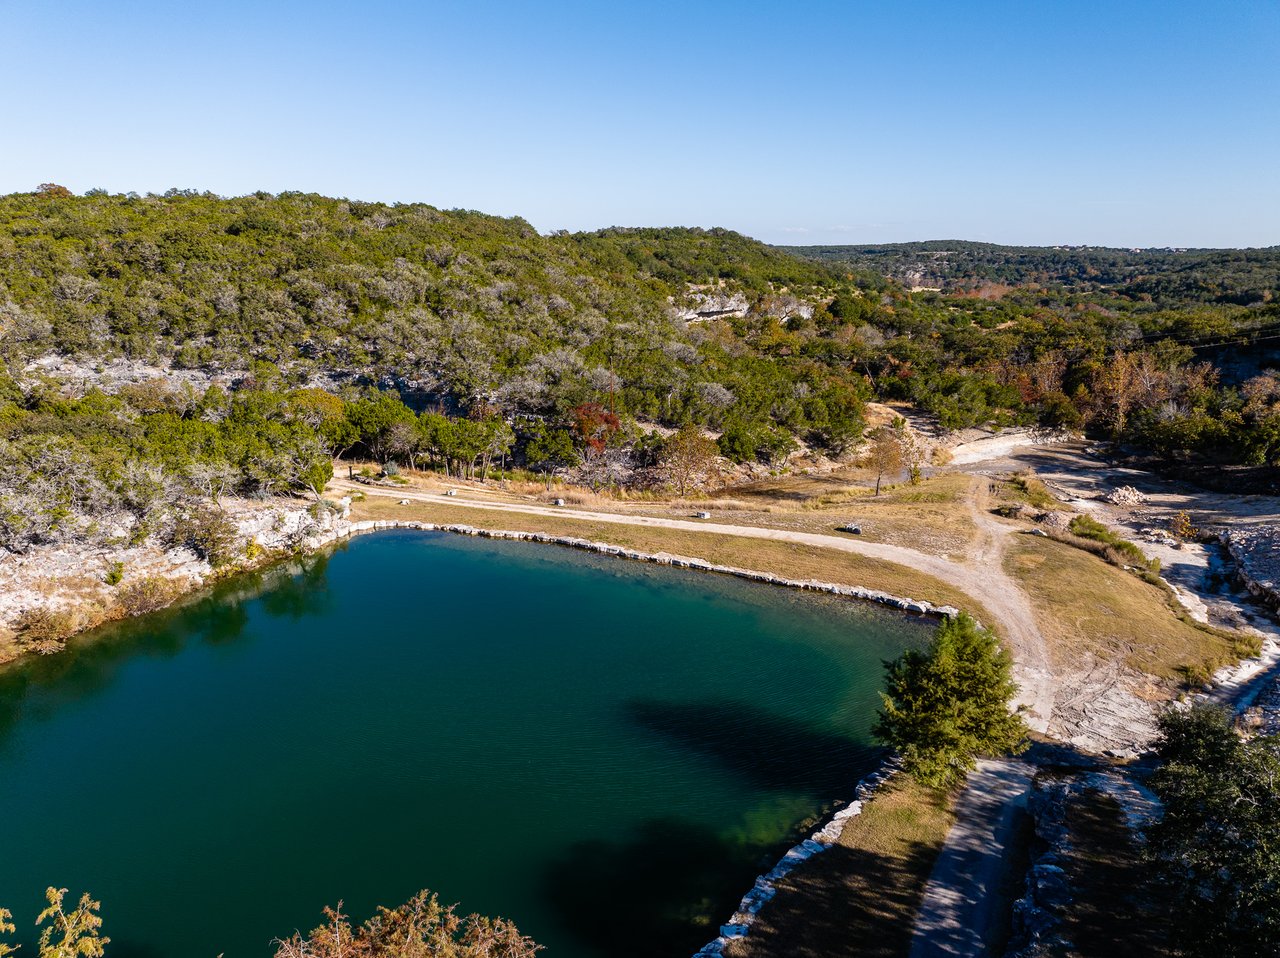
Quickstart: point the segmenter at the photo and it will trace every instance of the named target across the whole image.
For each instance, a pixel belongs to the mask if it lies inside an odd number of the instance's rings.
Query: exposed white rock
[[[1147,496],[1139,490],[1131,486],[1125,485],[1110,491],[1104,497],[1107,502],[1117,505],[1140,505],[1147,503]]]

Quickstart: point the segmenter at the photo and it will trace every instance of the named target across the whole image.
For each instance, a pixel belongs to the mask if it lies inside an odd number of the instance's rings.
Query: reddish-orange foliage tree
[[[593,402],[580,405],[571,410],[571,417],[575,434],[582,444],[588,458],[597,457],[604,451],[610,440],[620,427],[620,422],[617,416],[598,403]]]

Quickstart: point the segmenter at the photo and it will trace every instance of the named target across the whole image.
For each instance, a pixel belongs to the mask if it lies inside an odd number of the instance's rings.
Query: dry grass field
[[[1188,668],[1209,671],[1238,659],[1247,650],[1240,647],[1240,637],[1195,623],[1172,610],[1167,592],[1087,552],[1048,538],[1019,535],[1009,546],[1005,570],[1018,581],[1032,600],[1056,665],[1067,671],[1086,654],[1104,661],[1114,661],[1162,679],[1186,678]]]

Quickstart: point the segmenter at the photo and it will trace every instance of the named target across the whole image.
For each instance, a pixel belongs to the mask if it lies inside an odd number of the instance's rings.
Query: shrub
[[[161,576],[151,575],[130,581],[119,590],[118,599],[122,609],[129,615],[140,615],[166,607],[178,598],[183,592],[182,584],[175,580]]]
[[[1211,676],[1208,668],[1204,664],[1196,663],[1190,663],[1179,666],[1177,670],[1181,675],[1185,686],[1192,689],[1205,686],[1210,682]]]
[[[200,506],[180,515],[174,526],[173,537],[175,544],[189,548],[216,568],[236,557],[236,529],[224,513],[211,507]]]
[[[1017,497],[1023,499],[1027,504],[1042,510],[1050,510],[1058,506],[1058,501],[1041,480],[1026,474],[1014,475],[1010,481],[1010,487]]]
[[[1149,575],[1158,575],[1160,564],[1158,559],[1148,559],[1137,545],[1118,536],[1101,523],[1088,516],[1078,515],[1073,518],[1069,526],[1070,532],[1081,539],[1100,544],[1101,548],[1089,549],[1110,563],[1120,567],[1132,566]]]
[[[1170,522],[1169,531],[1175,538],[1186,541],[1195,540],[1199,535],[1199,530],[1193,525],[1189,514],[1185,511],[1178,511]]]
[[[104,576],[105,583],[110,586],[116,586],[124,579],[124,563],[121,561],[113,561],[109,566]]]
[[[15,623],[20,639],[24,644],[40,650],[50,649],[58,646],[67,638],[77,631],[76,617],[69,610],[38,607],[25,610],[18,617]]]
[[[353,926],[341,909],[325,908],[326,922],[306,936],[297,931],[291,938],[276,941],[276,958],[533,958],[543,947],[520,933],[515,925],[501,918],[493,919],[477,915],[459,916],[454,905],[442,905],[435,894],[423,890],[399,908],[381,908],[376,916],[360,926]]]

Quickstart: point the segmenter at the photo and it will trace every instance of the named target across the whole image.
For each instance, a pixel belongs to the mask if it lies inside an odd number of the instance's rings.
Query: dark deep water
[[[86,890],[102,901],[108,958],[264,958],[274,937],[318,925],[322,906],[339,900],[359,920],[427,886],[469,911],[510,917],[554,958],[685,955],[710,938],[778,846],[827,801],[845,796],[876,757],[868,739],[884,659],[924,637],[928,624],[847,601],[536,545],[477,540],[440,533],[397,532],[361,537],[337,553],[227,584],[189,606],[100,630],[65,653],[0,672],[0,904],[14,911],[25,953],[46,885]]]

